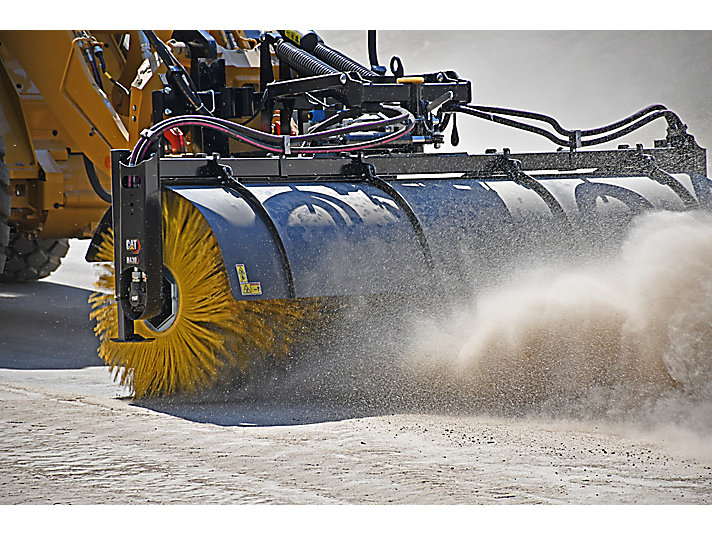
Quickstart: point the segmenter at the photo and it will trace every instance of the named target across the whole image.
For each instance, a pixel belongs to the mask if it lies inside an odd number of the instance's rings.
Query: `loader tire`
[[[0,276],[0,282],[22,282],[38,280],[47,277],[59,267],[62,259],[66,256],[69,246],[67,239],[51,240],[35,239],[16,234],[10,239],[10,243],[6,250],[7,258],[4,271]]]
[[[9,179],[9,174],[7,166],[4,161],[5,151],[3,142],[0,136],[0,274],[3,273],[6,260],[6,250],[9,244],[10,230],[9,224],[10,208]]]

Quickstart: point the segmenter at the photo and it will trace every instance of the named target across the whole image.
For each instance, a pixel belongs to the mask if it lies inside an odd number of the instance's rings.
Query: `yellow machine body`
[[[9,222],[20,232],[44,239],[91,237],[108,205],[93,190],[82,158],[86,156],[95,168],[99,181],[106,190],[110,188],[110,150],[128,148],[136,143],[142,130],[150,126],[152,119],[152,92],[163,87],[160,77],[166,69],[147,47],[142,47],[138,31],[4,31],[0,32],[0,137],[4,142],[10,179],[11,213]],[[259,85],[259,53],[251,48],[256,44],[237,31],[212,31],[226,62],[228,86]],[[83,54],[85,46],[102,46],[108,76],[103,77],[103,88],[98,85]],[[172,31],[156,31],[157,35],[171,46],[181,63],[190,64],[187,47],[170,39]],[[120,89],[119,84],[128,90],[129,95]]]

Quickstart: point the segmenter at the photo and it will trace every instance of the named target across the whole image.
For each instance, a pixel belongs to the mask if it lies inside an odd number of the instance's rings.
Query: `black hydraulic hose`
[[[598,135],[616,130],[631,123],[644,116],[657,111],[665,112],[665,117],[669,125],[675,128],[682,128],[682,123],[679,117],[662,105],[656,104],[645,108],[637,112],[630,116],[609,125],[593,129],[585,130],[581,130],[579,133],[581,137]],[[482,112],[513,116],[546,122],[552,126],[559,134],[569,137],[576,132],[564,129],[553,117],[533,112],[488,106],[468,105],[468,107]]]
[[[523,118],[542,121],[551,125],[555,131],[564,136],[568,136],[570,132],[562,127],[560,125],[554,118],[541,114],[533,112],[488,106],[468,105],[468,108],[485,113],[513,116]]]
[[[223,119],[198,115],[179,116],[166,119],[156,124],[151,129],[143,131],[141,138],[132,151],[129,163],[134,165],[141,161],[160,134],[173,127],[188,126],[197,126],[210,128],[262,149],[282,153],[284,149],[285,138],[289,138],[291,144],[331,138],[358,131],[366,131],[398,123],[405,123],[401,129],[391,134],[387,134],[369,142],[313,147],[301,147],[295,146],[291,148],[291,153],[319,153],[356,150],[375,146],[399,139],[411,131],[415,124],[415,119],[408,111],[393,107],[383,106],[381,111],[391,117],[356,124],[320,132],[293,136],[283,136],[270,134]]]
[[[214,117],[190,116],[177,116],[163,121],[153,126],[149,137],[158,136],[158,133],[174,127],[180,126],[181,122],[188,120],[193,121],[199,121],[207,126],[214,124],[238,134],[249,138],[257,142],[270,144],[278,146],[283,142],[283,136],[271,134],[250,128],[243,125],[234,123],[228,120]],[[290,136],[291,141],[296,143],[326,139],[353,132],[367,131],[412,120],[412,116],[407,111],[397,108],[382,105],[382,112],[390,116],[384,119],[378,119],[324,131],[314,132],[294,136]]]
[[[89,47],[84,48],[84,52],[91,71],[94,79],[99,88],[103,91],[103,86],[97,65],[94,57]]]
[[[666,107],[658,104],[647,107],[628,117],[610,125],[590,130],[583,130],[581,133],[582,136],[597,135],[609,132],[631,123],[632,122],[650,113],[657,111],[667,111]],[[674,117],[673,122],[679,123],[681,126],[681,122],[678,117],[670,112]]]
[[[665,118],[670,126],[676,129],[680,129],[683,125],[678,116],[670,111],[665,111],[658,111],[618,131],[603,137],[601,137],[591,140],[582,141],[580,146],[591,146],[611,141],[624,136],[634,131],[659,118]]]
[[[339,71],[315,57],[311,54],[284,40],[280,39],[273,44],[274,49],[277,56],[280,60],[285,62],[291,67],[302,75],[311,76],[318,76],[338,73]]]
[[[265,144],[261,142],[220,124],[213,117],[195,116],[184,116],[177,122],[167,125],[165,120],[161,126],[147,138],[140,140],[132,151],[129,162],[133,166],[142,161],[153,144],[152,138],[173,126],[197,126],[206,127],[265,150],[281,154],[287,152],[285,147]],[[290,150],[292,154],[315,154],[349,152],[372,148],[397,140],[411,132],[415,125],[415,121],[412,115],[407,114],[406,124],[397,131],[366,142],[313,147],[295,147]],[[285,138],[289,136],[275,136]],[[294,136],[295,140],[300,136]]]
[[[402,122],[408,118],[407,113],[402,113],[398,110],[391,108],[384,107],[383,112],[396,113],[390,117],[383,119],[365,122],[357,122],[350,125],[324,132],[318,132],[313,131],[307,134],[298,136],[298,141],[309,141],[321,139],[338,135],[343,135],[352,132],[360,132],[373,130],[382,128],[386,126]]]
[[[110,75],[110,73],[106,70],[106,66],[102,47],[99,43],[93,47],[93,51],[94,55],[98,58],[101,71],[107,79],[122,91],[125,95],[131,95],[128,89]]]
[[[183,71],[186,75],[186,82],[192,91],[197,91],[197,90],[184,68],[170,51],[166,44],[157,37],[154,31],[150,30],[142,30],[142,31],[158,54],[162,62],[167,66],[172,65],[177,67]]]
[[[556,144],[562,146],[570,146],[569,140],[562,140],[558,137],[550,132],[541,128],[527,124],[522,123],[496,115],[479,111],[463,105],[457,104],[446,104],[447,108],[446,111],[457,111],[479,118],[507,126],[519,129],[540,135],[547,138]]]
[[[111,193],[105,190],[100,182],[96,173],[95,168],[93,164],[86,155],[83,155],[84,164],[87,174],[90,183],[95,193],[104,201],[110,204],[112,199]]]
[[[610,131],[615,127],[620,128],[621,125],[627,124],[627,126],[606,136],[585,140],[581,139],[578,146],[572,135],[577,132],[562,129],[563,135],[567,135],[569,139],[563,140],[548,131],[541,128],[502,117],[492,112],[481,111],[479,108],[493,110],[497,110],[502,108],[489,108],[481,106],[470,106],[458,104],[449,104],[446,111],[458,111],[493,122],[537,134],[543,136],[560,146],[574,148],[592,146],[612,141],[622,137],[634,131],[659,118],[665,118],[669,126],[681,130],[684,126],[678,116],[663,106],[651,106],[629,117],[611,125],[591,130],[581,131],[581,136]],[[553,126],[552,122],[558,124],[553,118],[544,115],[528,112],[521,112],[517,110],[506,110],[508,115],[520,116],[537,120],[543,120]],[[631,123],[631,120],[642,116],[643,118]]]
[[[176,65],[178,63],[172,55],[167,49],[163,42],[157,37],[153,31],[149,30],[142,30],[143,34],[147,37],[151,45],[158,54],[162,62],[167,66],[172,65]]]
[[[468,107],[485,113],[492,113],[530,119],[545,122],[551,125],[555,131],[564,136],[570,136],[573,132],[562,127],[557,120],[549,116],[534,112],[497,107],[473,105],[468,105]],[[662,110],[667,109],[663,106],[659,105],[655,105],[644,109],[629,117],[613,124],[592,130],[582,130],[580,133],[581,136],[595,135],[608,132],[630,123],[644,115],[653,111]]]
[[[179,90],[183,95],[191,104],[197,112],[212,116],[212,113],[206,108],[197,94],[197,89],[185,69],[173,55],[165,44],[150,30],[143,30],[152,47],[155,49],[162,61],[169,70],[169,78],[177,84]],[[181,75],[171,75],[171,66],[175,67],[180,71]]]
[[[372,68],[379,66],[377,55],[377,47],[376,30],[368,30],[368,45],[369,61]]]

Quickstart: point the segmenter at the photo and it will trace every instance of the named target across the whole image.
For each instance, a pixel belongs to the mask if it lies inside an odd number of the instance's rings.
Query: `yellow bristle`
[[[135,332],[154,341],[139,343],[115,343],[110,340],[118,335],[117,305],[114,296],[114,266],[110,263],[104,263],[102,272],[95,285],[98,291],[88,298],[92,308],[90,319],[97,322],[94,330],[100,341],[98,354],[110,367],[115,379],[132,390],[135,398],[142,398],[193,392],[213,386],[220,377],[231,371],[247,372],[253,359],[263,357],[284,358],[305,321],[313,321],[318,312],[318,301],[267,300],[255,302],[237,301],[232,297],[220,250],[212,231],[200,212],[190,203],[174,193],[163,192],[163,263],[174,277],[179,294],[178,312],[174,323],[163,332],[156,332],[140,321],[135,321]],[[111,230],[103,239],[97,259],[102,262],[113,262],[113,234]]]

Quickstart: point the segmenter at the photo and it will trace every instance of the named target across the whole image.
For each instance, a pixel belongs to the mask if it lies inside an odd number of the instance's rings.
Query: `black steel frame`
[[[281,183],[298,182],[361,181],[375,185],[398,200],[421,239],[427,264],[432,265],[429,248],[416,215],[400,195],[394,195],[390,181],[417,175],[433,180],[457,176],[495,180],[513,180],[539,193],[555,215],[563,214],[563,210],[542,184],[549,178],[597,176],[646,176],[670,187],[689,208],[698,203],[672,175],[697,173],[706,177],[706,151],[693,142],[684,147],[672,146],[645,149],[641,146],[611,150],[514,154],[509,152],[474,155],[463,153],[437,154],[410,154],[338,155],[327,157],[267,156],[261,157],[221,158],[216,154],[212,156],[154,157],[136,166],[125,165],[129,151],[112,150],[113,225],[115,236],[116,292],[120,316],[118,341],[133,342],[145,340],[134,333],[133,321],[150,318],[160,311],[163,300],[162,268],[161,187],[165,185],[220,185],[235,189],[256,209],[263,209],[243,184],[277,182]],[[134,253],[127,239],[141,242],[140,252]],[[289,261],[282,249],[285,267],[290,274]],[[275,228],[270,228],[280,244]],[[534,172],[550,174],[532,176]],[[293,295],[293,280],[289,281]]]

